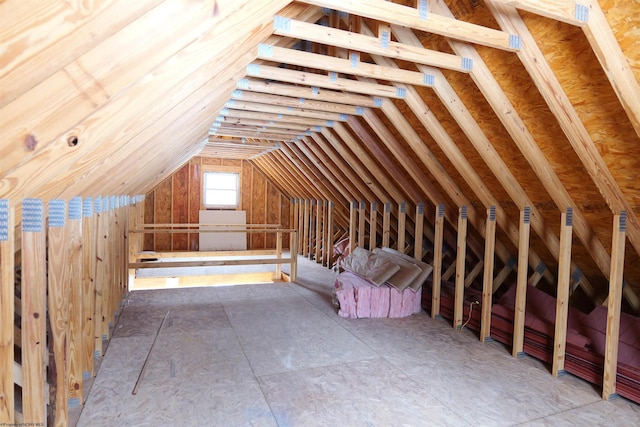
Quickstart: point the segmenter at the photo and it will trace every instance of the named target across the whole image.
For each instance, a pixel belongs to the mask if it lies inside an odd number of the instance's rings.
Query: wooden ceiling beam
[[[483,45],[512,52],[517,50],[516,36],[504,32],[443,16],[438,15],[430,10],[405,6],[381,0],[301,0],[301,2],[345,12],[379,21],[400,25],[443,36],[450,38]]]
[[[248,119],[236,119],[232,121],[216,122],[222,125],[232,125],[251,126],[257,128],[272,129],[278,128],[295,130],[300,133],[304,133],[308,130],[314,130],[313,128],[306,125],[298,124],[293,124],[288,122],[280,121]]]
[[[292,84],[283,84],[259,79],[243,78],[237,82],[238,89],[244,92],[252,92],[278,95],[327,102],[335,104],[340,104],[367,107],[375,107],[378,101],[375,97],[371,96],[353,93],[349,93],[317,87],[299,86]]]
[[[323,127],[332,125],[331,121],[323,120],[292,116],[287,115],[287,116],[270,113],[263,113],[248,111],[244,111],[228,109],[228,111],[225,111],[214,119],[217,121],[223,123],[229,122],[233,123],[237,120],[251,119],[256,120],[263,120],[295,124],[304,125],[311,127],[318,126]]]
[[[251,64],[247,68],[247,75],[251,77],[257,77],[263,79],[321,88],[344,91],[346,97],[350,93],[362,94],[385,98],[396,98],[401,99],[403,94],[397,92],[396,88],[392,86],[373,83],[367,83],[328,75],[297,71],[271,66]]]
[[[343,30],[276,16],[274,23],[274,34],[300,39],[351,50],[390,57],[396,59],[442,68],[465,73],[469,71],[470,63],[460,56],[437,51],[406,45],[390,40],[390,34],[378,37],[373,37]]]
[[[318,119],[319,120],[324,120],[335,121],[346,120],[343,114],[320,111],[303,107],[299,104],[295,107],[291,106],[287,107],[275,105],[251,102],[243,101],[233,99],[226,102],[224,110],[251,111],[263,113],[278,114],[286,116],[293,116]]]
[[[249,134],[253,133],[258,135],[264,133],[277,134],[290,137],[292,138],[305,132],[297,129],[281,128],[261,126],[253,126],[233,124],[222,124],[212,127],[209,131],[209,135],[222,135],[224,132],[229,131],[246,132]]]
[[[233,92],[232,96],[233,100],[264,104],[282,107],[302,108],[307,110],[327,112],[337,114],[358,114],[358,111],[364,106],[359,106],[322,101],[314,99],[309,99],[301,97],[296,97],[258,93],[259,92],[243,91],[239,89]]]
[[[358,53],[351,52],[348,60],[330,56],[264,44],[259,44],[257,58],[281,64],[285,64],[314,69],[328,71],[331,76],[337,77],[337,73],[365,77],[420,86],[430,86],[432,82],[432,76],[417,72],[400,69],[393,69],[361,61]]]
[[[264,132],[256,131],[242,130],[216,129],[214,133],[210,132],[209,135],[225,136],[248,137],[259,138],[271,140],[276,141],[283,141],[291,139],[295,135],[291,134],[284,134]]]

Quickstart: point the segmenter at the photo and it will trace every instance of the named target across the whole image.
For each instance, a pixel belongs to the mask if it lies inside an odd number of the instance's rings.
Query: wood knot
[[[29,134],[26,138],[25,141],[26,149],[29,151],[34,151],[38,143],[38,142],[33,134]]]
[[[33,316],[36,320],[37,319],[40,317],[39,312],[38,314],[37,312],[33,314]]]

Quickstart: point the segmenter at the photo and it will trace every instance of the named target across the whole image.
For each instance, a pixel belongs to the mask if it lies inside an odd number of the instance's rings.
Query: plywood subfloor
[[[443,320],[433,320],[423,313],[404,319],[339,319],[331,303],[331,289],[335,274],[301,257],[298,282],[131,292],[77,425],[82,426],[142,425],[307,426],[416,426],[515,425],[640,425],[640,407],[623,399],[604,403],[594,387],[570,375],[555,379],[538,361],[529,358],[515,359],[499,343],[480,343],[472,332],[454,330]],[[160,322],[168,310],[169,314],[155,346],[136,396],[131,394]]]

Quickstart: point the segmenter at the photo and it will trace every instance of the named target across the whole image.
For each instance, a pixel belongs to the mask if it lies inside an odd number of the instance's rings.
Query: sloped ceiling
[[[333,200],[340,218],[347,218],[350,201],[392,202],[394,211],[404,201],[411,221],[418,203],[425,203],[427,239],[432,235],[436,205],[445,207],[447,245],[454,247],[459,207],[468,208],[470,258],[481,262],[485,223],[490,207],[495,205],[497,222],[497,269],[512,270],[517,256],[520,215],[526,206],[531,210],[530,280],[554,281],[558,265],[561,213],[573,208],[572,288],[599,304],[606,299],[614,214],[626,212],[628,245],[625,260],[625,305],[630,311],[640,309],[640,226],[636,218],[640,208],[640,140],[639,37],[640,2],[624,0],[459,0],[412,1],[352,0],[259,1],[243,0],[175,0],[66,2],[37,0],[0,1],[0,195],[17,207],[24,197],[58,198],[147,192],[194,155],[248,158],[291,198]]]

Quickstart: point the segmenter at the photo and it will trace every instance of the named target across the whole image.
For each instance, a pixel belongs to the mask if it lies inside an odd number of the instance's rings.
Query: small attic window
[[[203,190],[204,202],[205,207],[210,208],[237,208],[239,204],[239,173],[219,172],[204,172],[204,186]]]

